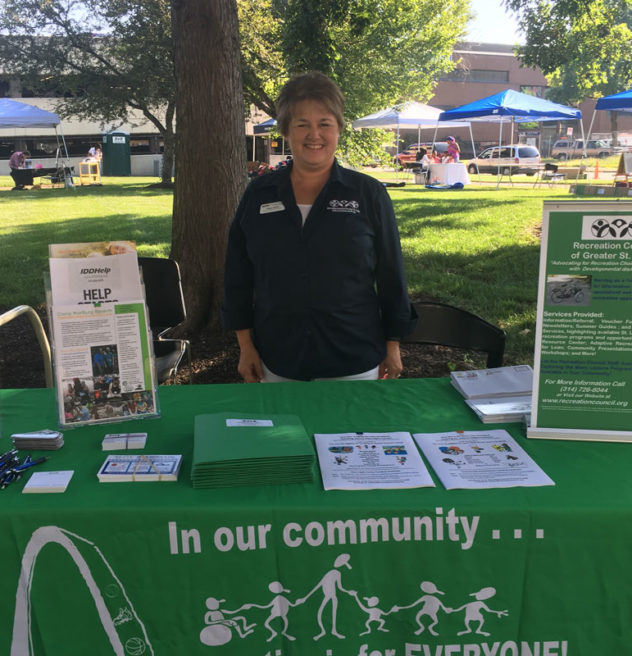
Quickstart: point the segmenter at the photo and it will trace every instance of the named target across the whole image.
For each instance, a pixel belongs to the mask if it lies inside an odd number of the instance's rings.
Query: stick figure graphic
[[[271,610],[270,614],[263,624],[272,633],[267,639],[268,643],[279,633],[270,626],[271,621],[279,616],[283,622],[283,627],[281,634],[290,640],[297,639],[287,633],[288,623],[287,615],[290,607],[297,605],[291,603],[282,593],[290,593],[290,590],[285,589],[280,582],[273,582],[269,584],[268,589],[276,595],[268,604],[264,605],[249,603],[242,606],[239,610],[246,610],[254,607],[263,609],[270,608]]]
[[[433,620],[427,627],[429,632],[435,636],[439,635],[434,629],[438,621],[438,611],[442,610],[447,613],[452,612],[452,609],[445,606],[440,599],[435,596],[437,594],[443,595],[444,593],[438,590],[434,584],[430,582],[422,582],[420,585],[421,590],[426,593],[413,603],[407,606],[394,606],[390,612],[412,608],[419,604],[423,604],[415,618],[419,628],[415,631],[415,635],[421,634],[425,628],[421,621],[422,616],[427,615]]]
[[[206,605],[210,612],[205,613],[204,620],[206,627],[200,632],[200,641],[204,644],[212,646],[223,645],[230,641],[232,637],[232,633],[231,629],[235,629],[239,636],[243,638],[252,633],[256,624],[247,625],[246,617],[239,616],[232,619],[225,618],[224,613],[232,614],[240,611],[220,610],[220,605],[226,601],[211,597],[206,599]],[[242,621],[242,627],[238,624]]]
[[[464,621],[467,629],[456,634],[459,636],[472,632],[470,622],[478,622],[478,627],[475,632],[488,637],[489,633],[481,631],[485,621],[482,612],[484,610],[498,615],[499,617],[508,615],[508,610],[497,611],[489,608],[483,601],[494,596],[496,592],[495,588],[491,587],[486,587],[475,593],[469,595],[475,597],[477,601],[469,602],[461,607],[453,610],[456,612],[465,609],[465,616]]]
[[[378,597],[365,597],[366,606],[364,606],[360,600],[360,599],[356,592],[354,595],[359,606],[362,610],[368,613],[369,617],[365,623],[366,631],[358,635],[362,636],[371,633],[370,622],[378,622],[377,630],[385,632],[388,632],[388,629],[383,628],[385,623],[383,616],[389,615],[388,614],[393,611],[384,611],[376,607],[379,602]]]
[[[334,563],[334,569],[329,570],[306,596],[296,601],[296,605],[304,603],[314,592],[320,588],[323,594],[323,600],[318,608],[317,619],[321,632],[317,635],[313,637],[315,641],[326,635],[326,631],[322,619],[323,612],[327,604],[331,604],[332,627],[331,634],[343,640],[345,636],[338,633],[336,629],[336,617],[338,604],[338,600],[336,591],[339,590],[351,596],[355,596],[357,593],[351,590],[347,590],[342,586],[341,579],[341,572],[336,568],[346,567],[351,570],[349,562],[350,555],[346,554],[341,554],[336,559]]]

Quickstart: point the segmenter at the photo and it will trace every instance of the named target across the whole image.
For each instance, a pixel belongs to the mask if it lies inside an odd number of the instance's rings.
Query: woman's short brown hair
[[[292,77],[283,87],[276,104],[277,114],[277,126],[282,135],[287,136],[293,107],[299,102],[306,100],[313,100],[322,103],[335,118],[341,131],[344,127],[344,97],[339,87],[330,79],[322,73],[315,71],[312,71]]]

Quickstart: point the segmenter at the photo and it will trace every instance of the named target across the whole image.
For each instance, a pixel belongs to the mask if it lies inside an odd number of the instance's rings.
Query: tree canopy
[[[628,89],[632,84],[632,0],[504,0],[505,6],[517,14],[520,28],[526,39],[526,44],[519,48],[519,56],[526,65],[539,67],[548,78],[551,87],[549,95],[555,101],[566,103],[576,103],[588,97],[599,97]]]
[[[455,42],[463,35],[469,15],[469,3],[465,0],[237,0],[239,10],[246,99],[274,116],[273,100],[281,85],[293,74],[309,70],[319,70],[334,79],[346,95],[348,116],[354,118],[398,102],[411,99],[423,101],[428,99],[439,76],[453,68],[452,53]]]

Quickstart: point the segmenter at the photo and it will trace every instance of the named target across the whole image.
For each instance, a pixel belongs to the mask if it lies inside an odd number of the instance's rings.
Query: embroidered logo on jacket
[[[358,201],[352,200],[330,200],[328,206],[328,210],[333,212],[356,213],[360,213]]]

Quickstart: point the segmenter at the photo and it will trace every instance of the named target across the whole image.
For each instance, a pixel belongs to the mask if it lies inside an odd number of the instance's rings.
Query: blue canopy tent
[[[6,98],[0,98],[0,128],[50,128],[55,130],[58,145],[57,150],[57,158],[59,161],[61,148],[60,143],[60,136],[66,161],[69,158],[66,145],[59,118],[57,114],[43,110],[39,108],[29,104]],[[59,125],[59,133],[56,131]]]
[[[253,126],[253,131],[254,135],[262,135],[269,134],[277,124],[276,119],[271,118],[263,122]]]
[[[500,126],[499,137],[499,146],[502,146],[502,129],[503,123],[511,123],[511,136],[513,140],[513,123],[538,122],[557,120],[579,120],[583,137],[583,126],[581,122],[581,110],[562,105],[540,98],[509,89],[473,102],[441,113],[439,117],[439,124],[445,121],[464,120],[482,122],[499,122]],[[500,180],[500,166],[499,168],[499,182]]]
[[[632,113],[632,90],[628,90],[611,95],[603,97],[598,100],[595,107],[588,132],[587,140],[589,140],[591,135],[595,117],[598,110],[603,110],[627,113]]]
[[[436,135],[436,128],[441,110],[425,104],[414,101],[409,101],[377,112],[355,120],[351,123],[354,129],[374,128],[393,129],[397,130],[396,139],[396,152],[399,153],[399,135],[401,129],[417,129],[418,135],[417,141],[421,143],[421,127],[434,126]],[[449,121],[441,126],[446,128],[469,127],[473,146],[473,140],[470,123],[466,121]]]

